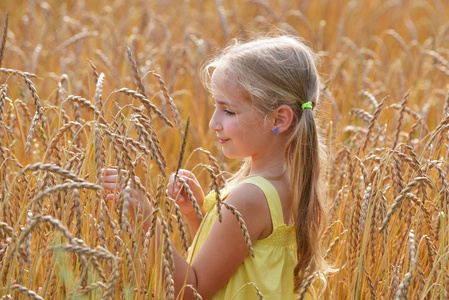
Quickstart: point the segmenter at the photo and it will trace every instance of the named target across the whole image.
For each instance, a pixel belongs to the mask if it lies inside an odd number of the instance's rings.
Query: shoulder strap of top
[[[261,189],[265,196],[269,207],[273,226],[273,228],[284,223],[282,208],[279,195],[276,189],[268,180],[264,178],[259,176],[250,177],[243,180],[238,184],[249,183],[255,185]]]

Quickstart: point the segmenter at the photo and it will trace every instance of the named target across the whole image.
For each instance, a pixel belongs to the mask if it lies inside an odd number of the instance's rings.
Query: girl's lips
[[[223,144],[229,140],[230,139],[223,139],[219,138],[219,142],[222,144]]]

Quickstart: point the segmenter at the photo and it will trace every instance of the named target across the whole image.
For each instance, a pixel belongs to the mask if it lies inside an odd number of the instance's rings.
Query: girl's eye
[[[224,111],[226,114],[227,115],[235,115],[235,112],[229,111],[231,110],[224,109]]]

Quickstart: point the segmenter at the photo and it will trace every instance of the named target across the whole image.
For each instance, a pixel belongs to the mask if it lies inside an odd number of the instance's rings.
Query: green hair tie
[[[309,102],[303,103],[301,107],[304,112],[305,107],[306,108],[308,108],[312,109],[312,103],[310,100]]]

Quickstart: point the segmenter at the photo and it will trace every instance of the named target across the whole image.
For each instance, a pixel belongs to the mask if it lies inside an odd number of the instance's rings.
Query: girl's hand
[[[196,214],[195,210],[190,200],[185,188],[183,188],[183,183],[177,179],[175,182],[175,175],[176,174],[172,173],[169,178],[169,183],[168,183],[166,192],[168,197],[175,199],[179,207],[182,214],[187,217],[195,216]],[[197,179],[194,174],[187,170],[181,169],[178,172],[178,177],[183,180],[190,189],[199,206],[203,211],[202,204],[203,206],[204,196],[203,191]]]
[[[148,219],[148,217],[151,212],[151,206],[149,201],[145,197],[141,191],[136,189],[131,189],[130,193],[129,210],[132,218],[135,218],[135,213],[139,208],[142,209],[144,219]],[[114,193],[108,194],[106,196],[106,200],[110,201],[114,201],[119,195],[121,191],[121,183],[117,182],[118,172],[116,169],[107,169],[102,171],[102,176],[101,180],[104,189],[114,191]],[[124,171],[121,172],[124,173]]]

